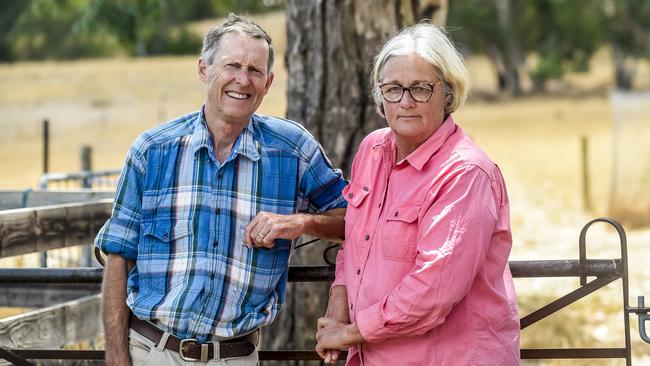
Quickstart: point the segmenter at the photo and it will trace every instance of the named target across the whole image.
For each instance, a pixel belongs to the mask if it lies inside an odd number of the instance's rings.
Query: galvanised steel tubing
[[[595,359],[612,358],[624,358],[626,351],[624,348],[572,348],[570,349],[522,349],[520,354],[522,359],[582,359],[591,358]],[[105,352],[102,350],[4,350],[26,359],[36,359],[99,360],[104,359]],[[287,350],[277,351],[265,351],[261,350],[259,354],[260,361],[283,360],[321,360],[317,353],[311,350],[299,350],[291,351]],[[339,358],[346,359],[346,352],[342,352]],[[32,365],[28,363],[26,365]]]
[[[0,269],[0,283],[101,283],[104,268],[92,268],[6,268]],[[575,260],[547,260],[545,261],[510,261],[510,267],[514,277],[580,277],[579,261]],[[326,281],[334,279],[334,268],[329,266],[290,266],[289,271],[289,281],[296,282],[307,282]],[[587,260],[585,266],[586,276],[620,276],[622,266],[620,260]]]
[[[520,328],[524,329],[529,326],[560,310],[569,305],[587,296],[595,291],[620,278],[616,276],[610,276],[606,277],[600,277],[586,284],[550,303],[538,309],[524,317],[520,321]]]
[[[101,350],[16,350],[5,350],[5,352],[11,353],[18,357],[12,359],[17,361],[21,358],[28,359],[38,359],[95,360],[103,360],[106,352]],[[311,350],[293,350],[265,351],[258,351],[259,359],[262,361],[297,360],[316,360],[320,361],[321,359],[315,351]],[[338,359],[345,359],[347,356],[347,352],[343,351]],[[33,364],[30,363],[24,363],[25,366]],[[0,352],[0,357],[3,355]]]
[[[619,237],[622,271],[621,276],[623,288],[623,313],[625,344],[625,352],[626,366],[631,366],[632,357],[631,352],[630,322],[629,319],[630,315],[629,298],[628,270],[627,241],[625,231],[620,223],[610,218],[601,217],[590,221],[582,228],[579,238],[580,282],[583,286],[586,282],[587,271],[586,246],[586,236],[589,228],[595,223],[602,222],[611,225],[616,231]]]
[[[18,350],[11,350],[0,347],[0,360],[4,360],[8,361],[12,364],[18,366],[34,366],[33,364],[27,361],[24,357],[20,355]]]
[[[625,358],[626,356],[626,348],[572,348],[570,349],[522,349],[520,354],[522,359],[580,359]]]

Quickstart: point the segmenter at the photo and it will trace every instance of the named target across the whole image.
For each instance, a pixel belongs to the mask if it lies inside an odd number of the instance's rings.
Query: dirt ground
[[[650,165],[650,152],[614,163],[614,146],[645,146],[647,132],[632,133],[625,141],[615,140],[614,105],[610,96],[611,74],[607,51],[602,51],[589,74],[572,75],[550,86],[556,93],[515,99],[483,97],[494,92],[494,76],[486,60],[478,57],[467,59],[475,92],[470,101],[455,114],[455,119],[486,151],[503,171],[509,190],[514,240],[512,259],[517,260],[578,258],[577,240],[581,226],[592,218],[609,213],[613,169],[639,172]],[[35,188],[42,170],[41,123],[46,117],[51,123],[50,171],[70,172],[79,170],[79,150],[82,145],[93,146],[93,169],[120,168],[128,147],[139,133],[159,123],[199,108],[204,97],[204,90],[196,75],[196,56],[137,59],[86,60],[69,62],[32,62],[0,65],[0,189]],[[521,346],[543,348],[568,347],[622,346],[622,328],[620,308],[621,285],[615,282],[598,295],[585,299],[523,332]],[[645,263],[650,254],[650,228],[641,226],[629,230],[630,282],[632,305],[636,304],[636,295],[650,295],[650,274]],[[522,312],[526,313],[577,286],[577,280],[535,279],[518,279],[516,283]],[[280,56],[276,65],[276,79],[259,112],[283,116],[286,109],[286,73]],[[603,226],[596,226],[588,238],[588,255],[599,258],[617,257],[617,235]],[[589,143],[588,163],[592,210],[583,209],[580,143],[583,136]],[[281,14],[260,17],[261,24],[272,31],[277,54],[282,56],[286,43]],[[650,345],[643,344],[633,329],[632,336],[637,365],[650,365]],[[619,361],[524,361],[524,365],[621,365]],[[36,265],[33,257],[0,260],[0,266]],[[650,107],[642,104],[635,116],[650,130]],[[647,192],[649,187],[640,179],[617,189]],[[203,33],[213,22],[196,23],[196,29]]]

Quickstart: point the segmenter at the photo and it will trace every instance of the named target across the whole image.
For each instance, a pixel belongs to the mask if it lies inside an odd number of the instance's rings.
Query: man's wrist
[[[307,213],[301,213],[297,214],[297,219],[299,228],[301,235],[307,234],[311,232],[313,224],[313,216]]]

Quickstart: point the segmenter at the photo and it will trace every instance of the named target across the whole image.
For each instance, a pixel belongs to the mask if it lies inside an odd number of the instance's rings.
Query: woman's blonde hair
[[[454,46],[444,30],[428,21],[423,21],[415,25],[404,28],[384,45],[378,55],[374,59],[370,82],[374,101],[380,114],[384,115],[381,92],[379,88],[382,68],[391,57],[415,54],[423,58],[433,65],[437,71],[435,77],[439,79],[445,99],[444,111],[445,115],[456,111],[465,101],[469,87],[467,72],[461,55]]]

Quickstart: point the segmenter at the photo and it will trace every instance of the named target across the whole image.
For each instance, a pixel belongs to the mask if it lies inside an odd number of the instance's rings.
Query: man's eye
[[[239,69],[239,65],[238,64],[230,63],[231,64],[227,64],[226,63],[225,68],[229,70],[234,70]]]

